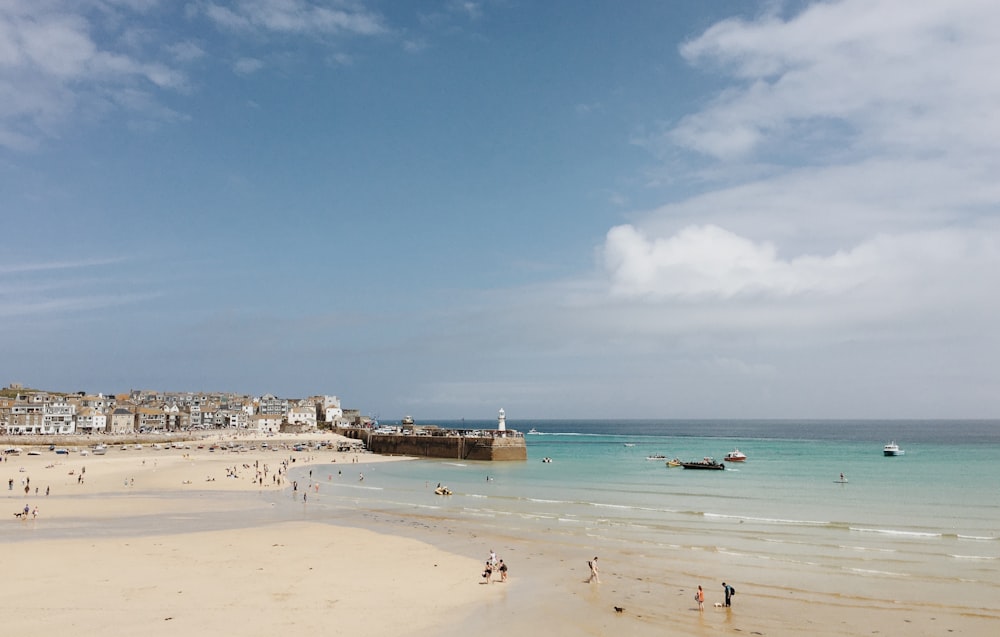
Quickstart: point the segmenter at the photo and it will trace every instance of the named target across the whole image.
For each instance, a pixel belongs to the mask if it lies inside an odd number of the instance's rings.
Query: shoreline
[[[108,451],[106,456],[19,456],[0,462],[0,479],[32,478],[26,503],[40,508],[38,519],[17,520],[10,513],[26,504],[24,492],[3,490],[8,519],[0,528],[1,541],[18,546],[7,570],[14,588],[5,603],[15,628],[30,630],[40,613],[55,625],[113,636],[141,629],[156,635],[215,627],[262,634],[291,627],[325,630],[333,624],[352,634],[463,637],[473,631],[493,636],[515,631],[648,635],[730,632],[836,637],[866,633],[929,635],[980,635],[998,619],[987,610],[979,616],[934,603],[919,604],[891,599],[892,592],[836,596],[819,592],[808,580],[766,587],[733,581],[738,590],[732,609],[716,609],[727,567],[727,556],[710,550],[644,555],[642,546],[624,546],[607,538],[521,537],[505,531],[502,518],[477,522],[450,519],[424,507],[403,514],[354,506],[325,506],[323,482],[348,478],[356,488],[377,488],[378,463],[406,460],[365,453],[302,451],[211,452],[194,449]],[[512,569],[507,584],[482,585],[478,574],[491,547]],[[284,484],[260,482],[256,471],[266,463],[269,476],[287,461]],[[602,584],[587,584],[586,560],[600,554]],[[691,598],[698,583],[706,588],[706,610],[700,614]],[[291,442],[319,436],[291,436],[267,438]],[[100,609],[110,612],[115,622],[102,625]],[[364,486],[358,474],[372,472]]]

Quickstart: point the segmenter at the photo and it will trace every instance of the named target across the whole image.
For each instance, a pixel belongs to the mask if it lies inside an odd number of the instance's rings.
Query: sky
[[[994,418],[1000,414],[1000,164],[1000,3],[983,0],[880,0],[729,2],[453,0],[0,0],[0,382],[56,391],[218,391],[300,397],[326,393],[381,420],[492,419],[502,406],[509,420],[555,418]]]

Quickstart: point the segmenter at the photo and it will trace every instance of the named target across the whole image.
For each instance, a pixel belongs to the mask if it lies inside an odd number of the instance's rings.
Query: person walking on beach
[[[725,601],[725,606],[730,608],[731,604],[731,598],[734,593],[735,595],[735,589],[727,584],[726,582],[723,582],[722,585],[724,589]]]
[[[704,610],[704,592],[701,585],[699,585],[695,597],[698,603],[699,612]]]
[[[507,578],[507,567],[502,558],[499,562],[500,582],[506,582]]]
[[[596,555],[592,561],[587,562],[590,569],[590,576],[586,582],[589,583],[595,581],[600,584],[598,561],[598,557]]]

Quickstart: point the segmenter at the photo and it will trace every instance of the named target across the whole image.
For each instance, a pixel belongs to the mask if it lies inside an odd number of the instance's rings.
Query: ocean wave
[[[980,560],[989,561],[996,560],[999,558],[996,556],[989,556],[967,555],[949,554],[949,556],[956,559],[965,560]]]
[[[863,552],[871,552],[894,553],[898,551],[896,549],[884,548],[876,548],[860,546],[842,545],[838,545],[838,548]]]
[[[865,576],[879,576],[902,577],[909,577],[909,574],[895,572],[870,569],[865,569],[850,567],[845,567],[843,570]]]
[[[705,512],[703,517],[727,519],[734,519],[743,521],[758,522],[771,524],[794,525],[819,526],[825,526],[831,523],[827,521],[798,520],[792,519],[770,518],[724,514]]]
[[[974,536],[958,534],[956,537],[961,540],[985,541],[989,541],[1000,540],[1000,537],[994,536]]]
[[[943,534],[936,532],[928,532],[906,531],[889,529],[866,528],[853,526],[848,528],[851,531],[866,533],[873,533],[905,537],[922,538],[941,538]]]

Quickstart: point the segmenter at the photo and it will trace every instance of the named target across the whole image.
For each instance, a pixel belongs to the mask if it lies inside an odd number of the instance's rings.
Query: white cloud
[[[628,224],[610,230],[605,246],[605,262],[613,295],[654,299],[699,299],[712,301],[748,297],[775,303],[791,297],[829,298],[839,301],[880,298],[887,300],[919,289],[921,297],[938,301],[963,296],[964,282],[974,278],[978,284],[1000,285],[1000,245],[988,236],[962,230],[938,230],[892,236],[876,236],[848,250],[825,255],[803,254],[783,259],[772,244],[755,242],[715,226],[692,226],[666,238],[650,238]]]
[[[334,34],[379,35],[388,31],[382,19],[378,14],[352,7],[335,8],[304,0],[238,0],[227,7],[214,2],[206,2],[199,7],[205,16],[222,28],[237,31],[266,31],[290,34],[311,34],[315,35]]]
[[[108,103],[104,95],[150,88],[170,90],[184,90],[187,84],[185,73],[161,61],[144,59],[135,53],[114,49],[113,38],[106,42],[96,40],[94,34],[105,30],[116,31],[124,20],[116,11],[116,6],[139,11],[152,7],[155,3],[138,1],[122,2],[100,5],[53,0],[49,2],[0,4],[0,145],[15,149],[24,149],[36,146],[42,138],[58,135],[78,110],[100,111]],[[124,46],[132,48],[128,36],[120,39]],[[156,112],[148,112],[145,117],[154,117]]]
[[[234,64],[234,71],[241,75],[249,75],[254,73],[263,67],[263,62],[254,58],[248,58],[244,57],[237,60]]]
[[[1000,140],[1000,124],[993,115],[1000,95],[1000,85],[990,68],[1000,56],[1000,41],[994,35],[1000,26],[1000,4],[977,0],[943,3],[914,3],[901,0],[848,0],[815,4],[786,20],[772,14],[756,21],[728,20],[717,24],[681,47],[681,53],[694,64],[711,64],[734,77],[737,84],[719,95],[707,109],[684,118],[673,130],[670,138],[679,145],[723,159],[733,159],[792,140],[804,130],[846,126],[849,144],[862,151],[919,153],[946,151],[955,147],[994,148]],[[832,151],[811,144],[809,153]]]

